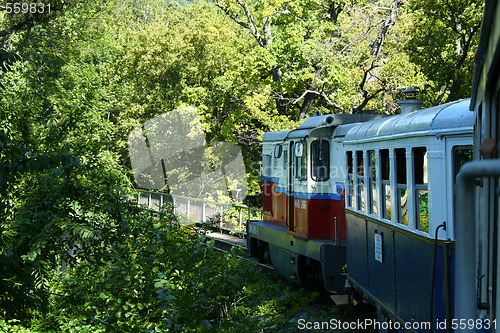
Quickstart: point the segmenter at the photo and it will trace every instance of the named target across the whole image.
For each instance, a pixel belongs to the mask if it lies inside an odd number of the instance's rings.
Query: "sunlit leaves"
[[[235,268],[238,264],[195,245],[200,240],[188,231],[159,223],[124,203],[116,189],[130,187],[126,138],[132,129],[161,114],[189,105],[196,106],[207,141],[238,142],[243,148],[251,193],[258,193],[259,142],[265,131],[293,129],[314,110],[323,113],[350,112],[358,106],[383,112],[395,112],[397,93],[408,86],[421,87],[427,104],[432,103],[443,86],[447,96],[452,96],[453,85],[459,83],[459,98],[466,95],[470,81],[472,58],[482,4],[478,1],[411,1],[400,12],[396,25],[386,34],[382,49],[373,57],[370,49],[394,1],[388,0],[367,1],[245,0],[260,36],[268,39],[264,48],[249,29],[234,21],[212,3],[183,4],[153,0],[136,1],[99,1],[71,2],[49,20],[37,21],[0,37],[0,287],[9,291],[0,295],[0,313],[23,319],[26,324],[37,315],[32,310],[51,305],[61,330],[97,331],[135,331],[188,328],[194,331],[213,328],[251,330],[258,317],[246,317],[252,308],[241,306],[237,298],[248,296],[238,283]],[[230,0],[222,2],[242,20],[247,17],[240,2]],[[306,91],[315,91],[311,109],[304,109]],[[19,21],[0,17],[0,32]],[[279,304],[271,302],[260,311],[278,312]],[[64,279],[53,267],[68,267]],[[279,68],[282,77],[273,78]],[[8,307],[15,298],[17,307]],[[173,215],[161,222],[171,222]],[[283,103],[278,111],[276,101]]]
[[[479,35],[478,33],[482,16],[483,6],[483,1],[473,0],[465,1],[410,1],[408,6],[412,9],[408,14],[408,19],[402,23],[408,31],[409,38],[404,44],[404,51],[408,53],[411,61],[421,67],[423,72],[430,80],[427,94],[432,96],[432,102],[436,102],[468,97],[470,93],[473,67],[473,55],[478,42]],[[444,96],[438,96],[439,90],[444,90]]]

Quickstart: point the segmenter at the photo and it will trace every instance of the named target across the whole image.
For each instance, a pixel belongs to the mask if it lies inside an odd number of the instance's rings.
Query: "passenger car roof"
[[[377,137],[378,139],[413,135],[430,135],[453,130],[457,130],[472,129],[474,124],[475,116],[473,112],[469,111],[470,98],[458,101],[449,103],[425,109],[421,109],[407,114],[396,115],[359,124],[353,128],[346,134],[344,142],[368,139]]]
[[[329,128],[333,131],[339,125],[351,124],[375,119],[385,116],[378,114],[331,114],[327,115],[315,116],[307,118],[300,126],[293,130],[288,131],[266,132],[263,137],[263,142],[270,141],[282,141],[288,138],[299,138],[308,137],[311,133],[313,131],[320,129]]]

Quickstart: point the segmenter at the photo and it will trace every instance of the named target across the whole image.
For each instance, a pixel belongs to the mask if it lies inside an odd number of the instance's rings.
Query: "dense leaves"
[[[413,1],[409,3],[411,11],[408,15],[408,20],[405,25],[412,31],[405,46],[411,60],[421,66],[423,72],[429,79],[429,88],[433,93],[430,98],[435,97],[434,104],[470,96],[473,68],[473,59],[479,36],[478,32],[481,24],[483,8],[483,1],[473,0],[462,1]]]
[[[297,308],[296,298],[306,305],[314,295],[303,291],[286,295],[265,275],[229,256],[220,256],[210,247],[200,247],[198,233],[180,226],[168,208],[162,218],[147,216],[128,202],[128,195],[134,193],[127,148],[128,133],[154,117],[181,107],[196,105],[207,141],[239,143],[245,157],[250,194],[257,196],[261,138],[265,131],[291,129],[311,113],[356,112],[369,109],[387,113],[397,112],[399,92],[410,85],[419,87],[427,105],[468,96],[471,78],[473,53],[477,43],[482,1],[336,0],[330,2],[301,0],[184,2],[87,0],[50,2],[52,11],[33,14],[0,12],[0,314],[2,331],[23,331],[27,327],[35,331],[163,331],[278,330]],[[261,295],[279,298],[273,304]]]

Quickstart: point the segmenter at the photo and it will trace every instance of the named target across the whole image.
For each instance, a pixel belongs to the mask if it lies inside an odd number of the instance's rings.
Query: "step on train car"
[[[296,130],[265,133],[262,144],[262,171],[261,182],[263,197],[263,221],[250,221],[247,225],[247,239],[250,255],[257,257],[263,262],[272,263],[278,273],[295,282],[303,284],[322,284],[326,290],[332,293],[342,292],[345,284],[346,240],[346,225],[344,203],[344,188],[346,156],[342,141],[348,130],[359,122],[379,118],[381,115],[367,114],[337,114],[309,117]]]
[[[407,112],[402,109],[402,114],[357,125],[349,130],[343,140],[347,173],[345,190],[347,235],[347,278],[355,291],[354,295],[372,304],[377,308],[380,321],[392,320],[406,331],[431,332],[428,322],[433,324],[433,332],[445,332],[454,316],[454,305],[455,263],[455,237],[457,233],[454,223],[453,195],[457,175],[462,165],[472,158],[474,113],[469,111],[470,100],[466,99],[430,108]]]

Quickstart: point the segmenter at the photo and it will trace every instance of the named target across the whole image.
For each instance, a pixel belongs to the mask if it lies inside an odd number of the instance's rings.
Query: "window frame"
[[[412,164],[413,182],[412,182],[414,194],[413,205],[414,203],[414,213],[415,229],[424,232],[429,233],[430,229],[430,207],[429,203],[428,164],[428,154],[427,147],[423,146],[419,146],[417,147],[412,147],[411,156],[412,160]],[[420,197],[421,195],[420,191],[426,191],[427,197],[427,229],[422,229],[422,222],[420,213],[421,203]],[[417,150],[423,149],[424,153],[422,156],[422,164],[418,163],[419,161],[417,158]],[[420,168],[422,169],[421,175],[416,173]]]
[[[354,187],[355,187],[356,206],[356,210],[366,212],[365,191],[366,191],[364,175],[365,176],[364,158],[365,159],[363,150],[355,150],[355,157],[356,175]]]
[[[366,173],[368,180],[367,186],[368,202],[367,200],[368,213],[373,215],[378,216],[378,203],[379,199],[378,196],[377,181],[378,163],[376,151],[375,149],[369,149],[366,153],[366,157],[368,165],[368,169]]]
[[[313,181],[320,182],[328,181],[330,178],[330,141],[320,138],[311,141],[310,153],[311,159],[311,178]],[[325,153],[323,147],[324,144],[326,144],[326,153],[327,157],[323,156],[322,160],[326,161],[326,173],[324,177],[316,177],[314,174],[315,170],[315,166],[314,151],[313,145],[317,144],[321,145],[318,151],[320,155]],[[325,166],[323,165],[319,165],[318,170]]]
[[[294,143],[294,168],[295,168],[294,172],[294,176],[296,180],[301,181],[307,181],[308,174],[307,170],[308,170],[307,160],[308,162],[308,152],[307,141],[306,139],[302,139],[297,141]],[[303,147],[302,153],[301,157],[296,156],[295,153],[296,149],[295,148],[298,143],[301,143]]]
[[[349,207],[353,207],[353,202],[354,192],[353,194],[354,182],[353,168],[354,163],[353,156],[353,152],[351,151],[346,151],[347,176],[347,178],[345,186],[346,204]]]
[[[381,184],[381,191],[380,195],[381,201],[381,205],[380,218],[391,222],[392,212],[392,196],[391,196],[393,192],[391,182],[391,170],[392,172],[390,153],[390,149],[379,149],[380,172],[381,178],[380,180]],[[389,205],[387,205],[387,197],[389,194]],[[390,191],[387,194],[387,188]]]
[[[409,201],[408,170],[408,165],[406,157],[407,149],[405,148],[394,148],[394,163],[396,174],[396,199],[397,219],[397,223],[404,226],[408,227],[410,226]],[[403,206],[402,197],[406,197],[406,211],[403,211]],[[400,165],[401,161],[404,161],[404,165]],[[404,220],[403,217],[406,217],[406,224]],[[405,190],[404,194],[401,193]],[[403,180],[405,182],[399,182]]]

